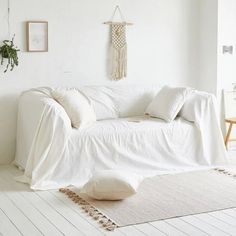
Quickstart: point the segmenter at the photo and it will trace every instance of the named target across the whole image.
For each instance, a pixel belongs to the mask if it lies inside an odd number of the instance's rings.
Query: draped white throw
[[[77,130],[72,128],[70,120],[62,107],[43,90],[38,89],[26,92],[21,97],[19,102],[17,148],[15,163],[25,168],[25,174],[17,179],[29,183],[32,189],[52,189],[72,185],[81,186],[88,180],[94,171],[109,169],[124,170],[140,174],[144,176],[149,176],[169,171],[199,169],[222,165],[226,163],[226,153],[217,115],[215,97],[209,94],[196,91],[185,103],[178,118],[172,122],[168,123],[162,120],[154,118],[140,118],[140,122],[129,122],[130,118],[121,118],[97,121],[93,126],[85,129]],[[129,104],[133,107],[136,101],[142,108],[141,100],[129,101],[136,89],[132,85],[127,93],[127,99],[124,98],[123,108]],[[115,100],[116,88],[102,87],[110,91],[109,98]],[[104,103],[104,98],[99,102],[99,97],[95,97],[99,103]]]

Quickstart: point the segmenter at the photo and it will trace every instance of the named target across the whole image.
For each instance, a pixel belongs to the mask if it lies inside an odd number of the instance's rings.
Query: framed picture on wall
[[[47,52],[48,50],[48,22],[46,21],[29,21],[25,23],[27,24],[27,51],[30,52]]]

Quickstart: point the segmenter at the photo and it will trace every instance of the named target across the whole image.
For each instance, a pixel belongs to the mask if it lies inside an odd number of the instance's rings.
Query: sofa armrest
[[[194,123],[196,127],[199,131],[199,136],[195,137],[202,142],[202,155],[205,160],[209,160],[209,165],[212,165],[211,160],[220,165],[227,163],[227,155],[219,120],[219,115],[216,97],[212,94],[207,93],[198,91],[194,91],[193,93],[187,100],[183,106],[179,114],[182,117],[186,120]],[[221,161],[224,160],[224,162]]]
[[[18,109],[17,128],[16,147],[15,164],[25,169],[26,165],[33,142],[40,126],[41,121],[43,117],[45,111],[51,109],[62,121],[67,128],[71,130],[71,123],[69,118],[62,106],[55,101],[50,95],[50,90],[43,88],[41,89],[34,89],[24,92],[20,96]],[[48,125],[54,124],[49,122]],[[56,117],[51,117],[52,120]],[[47,128],[50,129],[50,127]]]
[[[200,91],[195,90],[190,96],[184,104],[179,114],[179,116],[183,117],[187,121],[199,123],[202,119],[205,119],[205,116],[207,111],[212,113],[212,116],[214,113],[214,118],[218,119],[217,106],[216,97],[212,94]]]

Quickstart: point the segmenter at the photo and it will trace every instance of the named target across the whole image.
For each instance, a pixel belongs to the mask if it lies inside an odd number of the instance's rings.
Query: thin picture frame
[[[26,24],[27,42],[27,51],[30,52],[48,52],[48,22],[46,21],[27,21]]]

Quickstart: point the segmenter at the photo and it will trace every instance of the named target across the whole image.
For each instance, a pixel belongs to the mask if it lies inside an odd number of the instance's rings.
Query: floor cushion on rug
[[[143,177],[134,173],[116,170],[103,170],[105,171],[100,171],[93,175],[93,176],[85,185],[82,190],[85,193],[89,196],[94,199],[101,200],[119,200],[124,199],[131,196],[136,193],[140,183],[143,179]]]

